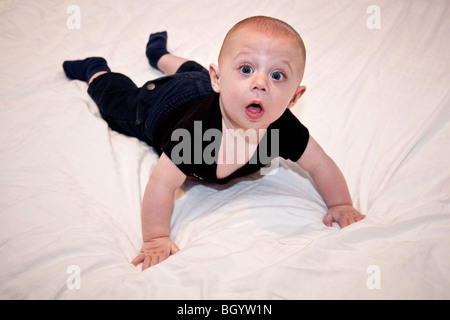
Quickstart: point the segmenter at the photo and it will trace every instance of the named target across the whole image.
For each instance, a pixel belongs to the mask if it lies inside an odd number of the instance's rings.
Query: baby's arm
[[[365,218],[357,210],[353,208],[351,197],[344,177],[339,169],[332,159],[328,156],[314,139],[310,137],[308,144],[304,153],[301,158],[296,163],[308,172],[313,180],[319,192],[323,198],[328,208],[328,212],[323,221],[327,226],[331,226],[333,221],[339,222],[341,228]]]
[[[175,191],[185,182],[186,175],[176,167],[170,159],[164,154],[162,154],[148,182],[143,199],[141,213],[143,239],[144,243],[138,256],[131,263],[135,265],[143,262],[142,270],[161,262],[168,258],[172,254],[176,253],[180,250],[170,238],[170,222],[173,208]]]

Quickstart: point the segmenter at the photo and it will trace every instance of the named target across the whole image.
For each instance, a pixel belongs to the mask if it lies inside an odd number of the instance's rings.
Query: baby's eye
[[[241,73],[245,74],[249,74],[253,73],[253,69],[249,66],[245,65],[240,68]]]
[[[275,72],[270,75],[272,79],[279,81],[285,80],[285,76],[281,73],[279,72]]]

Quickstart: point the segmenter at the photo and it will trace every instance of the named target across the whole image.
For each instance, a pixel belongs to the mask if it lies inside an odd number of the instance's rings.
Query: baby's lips
[[[264,111],[264,107],[261,101],[259,100],[254,100],[252,101],[251,101],[249,105],[246,107],[248,108],[252,106],[258,106],[260,107],[262,111]]]
[[[247,117],[253,120],[257,120],[261,118],[264,114],[264,110],[258,105],[252,104],[253,105],[249,105],[245,110]]]

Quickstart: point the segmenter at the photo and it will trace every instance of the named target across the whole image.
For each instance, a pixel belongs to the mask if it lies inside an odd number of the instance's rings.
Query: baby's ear
[[[213,89],[216,93],[220,93],[220,89],[219,72],[219,68],[217,65],[211,64],[209,68],[209,72],[211,83]]]
[[[296,103],[304,93],[306,91],[306,87],[304,86],[299,86],[296,91],[287,108],[290,108],[296,104]]]

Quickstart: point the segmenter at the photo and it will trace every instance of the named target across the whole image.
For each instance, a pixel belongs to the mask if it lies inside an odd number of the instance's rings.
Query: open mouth
[[[258,103],[251,103],[250,105],[246,107],[246,113],[249,118],[253,120],[256,120],[262,117],[264,113],[264,111],[262,105]]]

